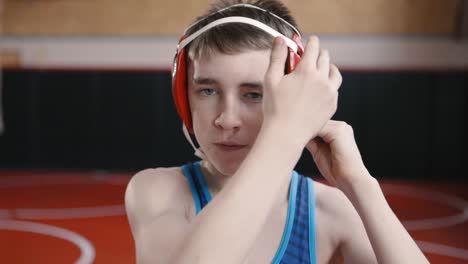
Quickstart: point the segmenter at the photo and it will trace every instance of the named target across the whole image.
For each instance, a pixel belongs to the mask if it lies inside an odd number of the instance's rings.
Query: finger
[[[319,38],[316,36],[311,36],[305,48],[304,53],[298,66],[299,67],[303,69],[315,69],[317,66],[317,60],[319,53]]]
[[[342,138],[347,136],[349,135],[353,135],[353,130],[351,126],[345,122],[343,121],[329,120],[319,132],[317,135],[318,136],[323,139],[326,143],[330,144],[331,143],[335,140],[340,137]]]
[[[315,139],[311,139],[307,144],[306,147],[312,155],[313,157],[317,152],[318,151],[320,144],[319,146],[320,142],[319,142],[314,138]]]
[[[331,151],[329,146],[325,143],[319,142],[322,141],[318,138],[313,138],[315,139],[310,140],[307,145],[307,148],[310,153],[320,172],[323,176],[331,175],[330,170],[330,163]]]
[[[319,55],[317,62],[317,67],[318,71],[328,77],[330,72],[330,59],[328,50],[325,49],[321,49]]]
[[[342,83],[342,76],[339,70],[336,66],[337,65],[332,64],[331,63],[330,68],[329,78],[333,84],[333,88],[334,87],[338,90],[340,87]]]
[[[320,130],[317,134],[317,137],[320,137],[325,143],[329,143],[332,141],[332,137],[333,128],[335,124],[336,121],[332,120],[328,120],[325,124]]]
[[[276,37],[273,42],[272,51],[271,50],[270,61],[269,66],[265,76],[265,82],[269,85],[275,86],[281,79],[284,75],[285,66],[285,62],[287,57],[287,47],[285,41],[280,37]]]

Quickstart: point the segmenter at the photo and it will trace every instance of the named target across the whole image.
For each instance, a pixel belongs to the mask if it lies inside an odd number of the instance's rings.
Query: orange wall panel
[[[132,1],[120,0],[88,0],[84,1],[62,0],[42,0],[38,1],[22,0],[6,0],[4,4],[4,33],[10,35],[179,35],[184,28],[200,14],[206,10],[212,0],[199,0],[195,1],[173,0],[169,1],[147,0]],[[291,9],[304,33],[420,33],[424,34],[437,33],[446,33],[451,34],[455,32],[456,14],[461,0],[363,0],[356,1],[347,0],[285,0],[286,5]]]

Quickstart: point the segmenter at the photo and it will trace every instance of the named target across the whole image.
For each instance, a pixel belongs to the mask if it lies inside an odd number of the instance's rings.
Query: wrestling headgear
[[[285,20],[269,11],[253,5],[247,4],[235,4],[217,11],[194,23],[187,28],[180,39],[177,48],[174,59],[172,73],[172,91],[173,97],[177,111],[181,118],[185,126],[183,131],[193,133],[193,127],[191,114],[188,100],[187,85],[187,69],[186,60],[187,52],[185,48],[188,44],[206,31],[217,26],[229,23],[242,23],[251,25],[264,31],[274,37],[280,36],[284,38],[288,48],[288,57],[286,63],[286,73],[292,72],[299,62],[304,50],[303,44],[300,33],[295,27]],[[208,24],[191,34],[187,36],[187,31],[191,28],[212,15],[235,7],[253,8],[263,11],[285,23],[295,31],[291,40],[279,32],[267,25],[254,19],[240,16],[229,16],[214,21]]]

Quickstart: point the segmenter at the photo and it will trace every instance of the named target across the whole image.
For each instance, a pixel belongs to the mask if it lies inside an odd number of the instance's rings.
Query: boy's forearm
[[[298,144],[294,146],[282,138],[278,138],[278,134],[266,129],[259,133],[256,143],[228,184],[224,187],[213,201],[209,203],[195,219],[193,226],[180,253],[176,263],[242,263],[246,257],[263,227],[272,208],[279,200],[279,194],[289,183],[291,173],[301,154],[302,149]]]
[[[363,222],[368,236],[379,263],[429,263],[414,241],[393,212],[388,204],[376,179],[370,176],[366,180],[352,185],[345,188],[344,192],[355,208],[360,216]]]

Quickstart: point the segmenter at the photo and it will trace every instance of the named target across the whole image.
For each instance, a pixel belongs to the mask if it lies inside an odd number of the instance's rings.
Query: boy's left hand
[[[355,140],[353,130],[351,126],[344,122],[340,121],[329,120],[318,134],[323,141],[317,138],[313,138],[307,143],[306,147],[311,154],[321,174],[329,183],[342,190],[351,186],[361,180],[371,177],[366,168],[363,162]]]

